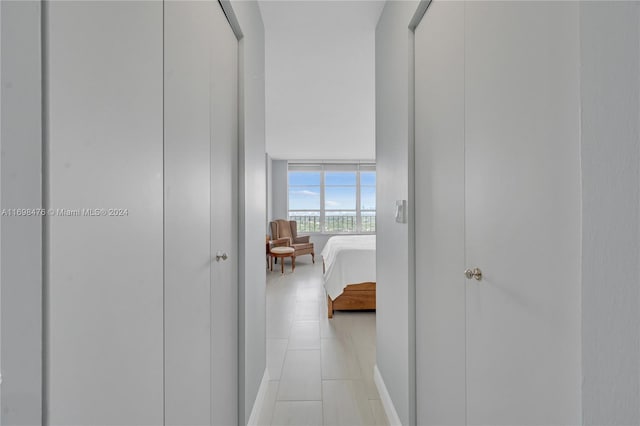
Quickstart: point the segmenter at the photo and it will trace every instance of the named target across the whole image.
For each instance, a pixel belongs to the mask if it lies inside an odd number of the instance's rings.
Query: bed
[[[328,317],[332,319],[334,310],[376,310],[376,235],[355,235],[353,236],[334,236],[329,239],[321,254],[323,262],[323,280],[327,297]]]

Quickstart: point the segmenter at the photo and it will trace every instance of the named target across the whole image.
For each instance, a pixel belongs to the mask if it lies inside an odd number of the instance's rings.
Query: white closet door
[[[485,425],[579,424],[580,415],[580,226],[578,25],[577,4],[570,2],[467,2],[465,47],[466,185],[466,246],[468,267],[480,267],[484,274],[483,281],[469,280],[467,296],[467,348],[468,424]]]
[[[46,390],[48,425],[160,425],[163,419],[163,269],[162,98],[162,3],[146,1],[90,1],[68,2],[46,1],[46,60],[47,102],[48,204],[53,209],[127,209],[106,211],[107,216],[62,216],[48,217],[47,299]]]
[[[237,230],[238,60],[238,43],[217,1],[165,1],[165,425],[226,425],[237,424],[238,365]]]
[[[166,1],[165,6],[164,36],[165,46],[165,144],[165,394],[165,425],[208,425],[211,421],[211,275],[212,262],[211,239],[211,169],[210,57],[214,3],[210,1]]]
[[[211,338],[212,368],[212,426],[238,425],[238,233],[237,165],[238,161],[238,42],[229,25],[221,7],[216,2],[211,25],[214,31],[210,58],[211,112],[211,250],[214,255],[219,254],[224,256],[213,264],[211,282],[212,334]]]
[[[464,6],[461,2],[433,1],[415,32],[415,167],[416,253],[417,384],[417,417],[419,425],[465,424],[465,319],[464,236]]]

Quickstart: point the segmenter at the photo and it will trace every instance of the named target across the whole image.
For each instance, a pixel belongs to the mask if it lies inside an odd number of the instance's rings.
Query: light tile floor
[[[313,265],[308,255],[296,260],[296,270],[292,274],[289,262],[285,263],[285,274],[281,275],[279,268],[267,273],[267,366],[270,379],[262,412],[259,417],[259,426],[274,426],[331,426],[388,425],[373,379],[373,370],[375,362],[375,312],[336,312],[333,319],[327,319],[325,295],[322,285],[322,266],[320,261]]]

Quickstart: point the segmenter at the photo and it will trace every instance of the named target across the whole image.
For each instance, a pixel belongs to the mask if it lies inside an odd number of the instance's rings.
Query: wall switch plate
[[[407,200],[396,200],[395,205],[395,221],[398,223],[405,223],[407,222],[406,213]]]

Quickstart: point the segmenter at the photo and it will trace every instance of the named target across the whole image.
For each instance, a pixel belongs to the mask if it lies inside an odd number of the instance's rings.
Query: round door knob
[[[482,272],[479,268],[475,268],[473,269],[466,269],[464,273],[466,278],[469,279],[474,279],[478,281],[481,281],[483,276]]]
[[[228,254],[225,252],[218,252],[216,255],[216,261],[225,260],[229,259],[228,258]]]

